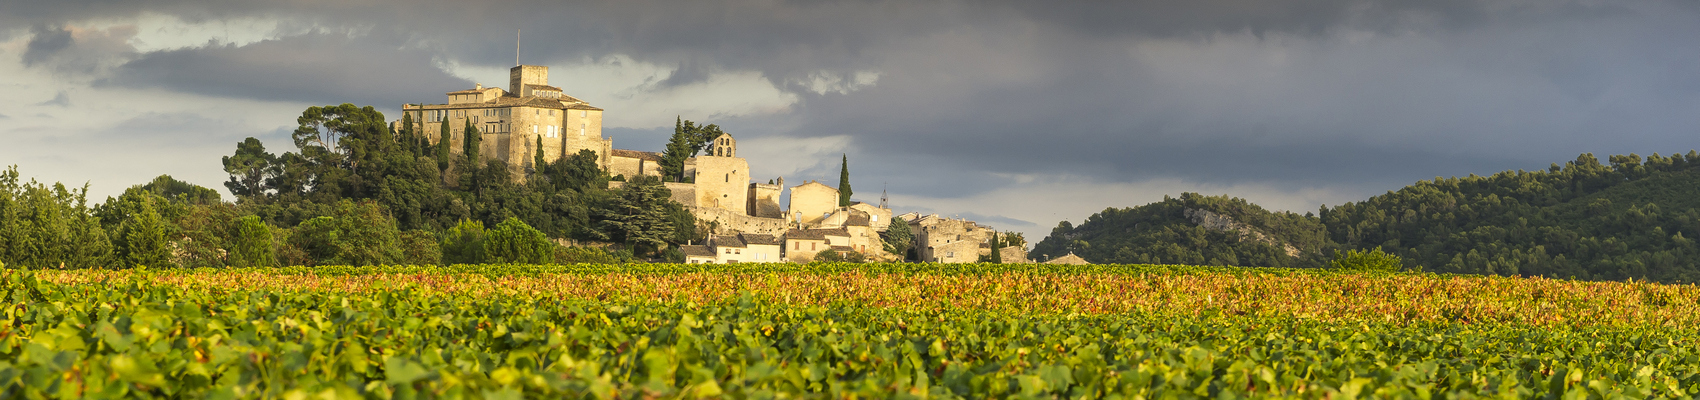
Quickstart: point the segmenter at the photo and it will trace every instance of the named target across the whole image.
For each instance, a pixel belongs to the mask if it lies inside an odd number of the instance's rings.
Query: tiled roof
[[[680,247],[682,252],[688,256],[713,257],[716,255],[714,251],[706,246],[700,245],[684,245]]]
[[[749,234],[739,234],[742,241],[750,245],[783,245],[783,242],[778,237],[769,235]]]
[[[1045,262],[1045,264],[1055,264],[1078,265],[1086,265],[1091,263],[1072,253],[1068,254]]]
[[[850,216],[846,221],[845,226],[870,226],[870,216],[864,212],[856,211],[858,212],[852,212]]]
[[[785,235],[786,240],[824,240],[828,236],[850,237],[846,230],[840,228],[838,229],[814,229],[790,230]]]
[[[748,246],[736,235],[720,235],[715,237],[713,243],[714,247],[718,248],[722,247],[741,248],[747,248]]]
[[[449,92],[445,93],[448,95],[467,94],[478,94],[484,91],[481,89],[468,89],[464,90]]]
[[[557,92],[562,91],[562,89],[550,85],[536,84],[526,84],[526,88],[531,88],[535,90],[539,89],[544,90],[556,91]]]
[[[662,161],[662,153],[640,151],[621,149],[613,149],[610,155],[613,157],[619,157],[639,159],[659,162]]]

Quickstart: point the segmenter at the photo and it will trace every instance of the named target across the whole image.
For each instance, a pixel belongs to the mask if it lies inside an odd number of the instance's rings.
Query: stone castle
[[[893,215],[887,206],[859,203],[840,208],[838,189],[811,180],[790,188],[789,210],[783,210],[780,201],[786,188],[782,176],[771,184],[753,183],[747,160],[737,156],[737,140],[728,133],[711,140],[704,153],[686,160],[684,167],[688,182],[665,182],[673,200],[690,209],[711,239],[706,244],[685,246],[688,262],[747,262],[810,261],[820,250],[855,251],[875,260],[901,259],[901,255],[887,255],[878,234],[886,230]],[[613,139],[602,135],[603,110],[548,84],[548,67],[521,65],[511,68],[508,89],[482,86],[447,93],[447,104],[405,104],[402,109],[416,124],[415,128],[434,143],[440,142],[445,120],[449,131],[450,148],[459,153],[464,147],[469,122],[480,137],[480,159],[505,161],[514,180],[524,180],[539,149],[547,163],[587,150],[596,153],[599,165],[611,176],[661,176],[661,153],[613,148]],[[908,220],[918,240],[917,249],[924,262],[963,262],[990,251],[964,242],[989,238],[985,228],[966,221],[948,221],[933,217]],[[611,182],[613,188],[624,182]]]

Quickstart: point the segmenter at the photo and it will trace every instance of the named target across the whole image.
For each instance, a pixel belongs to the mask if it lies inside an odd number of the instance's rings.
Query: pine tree
[[[841,173],[839,186],[838,190],[840,195],[839,207],[849,207],[852,191],[847,164],[847,155],[843,155],[843,162],[841,165]]]
[[[236,234],[230,241],[228,260],[231,267],[269,267],[276,266],[276,258],[272,243],[272,235],[270,226],[261,221],[259,216],[250,215],[242,217],[235,222]]]

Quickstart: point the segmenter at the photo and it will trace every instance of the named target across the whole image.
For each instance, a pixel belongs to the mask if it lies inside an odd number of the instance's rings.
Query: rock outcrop
[[[1292,257],[1298,257],[1302,252],[1293,246],[1282,242],[1258,230],[1254,227],[1235,220],[1230,217],[1212,212],[1208,210],[1187,208],[1184,212],[1185,216],[1196,225],[1211,230],[1238,232],[1242,240],[1250,240],[1264,243],[1282,248],[1286,254]]]

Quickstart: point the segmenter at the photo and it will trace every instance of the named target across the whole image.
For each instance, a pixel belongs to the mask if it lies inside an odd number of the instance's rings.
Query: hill
[[[1598,280],[1642,279],[1669,282],[1700,282],[1700,249],[1691,238],[1700,233],[1700,154],[1691,151],[1687,155],[1611,156],[1604,165],[1590,153],[1544,171],[1507,171],[1488,176],[1441,178],[1424,181],[1359,202],[1321,208],[1317,214],[1272,213],[1239,199],[1191,194],[1139,207],[1104,210],[1075,227],[1065,222],[1035,247],[1034,254],[1062,254],[1072,251],[1093,262],[1157,262],[1178,264],[1319,267],[1333,250],[1381,248],[1405,258],[1406,267],[1454,273],[1536,276]],[[1212,229],[1224,222],[1187,217],[1187,210],[1207,210],[1255,230],[1271,240],[1246,240],[1245,230]],[[1299,250],[1298,255],[1285,257],[1257,248],[1277,241]]]

